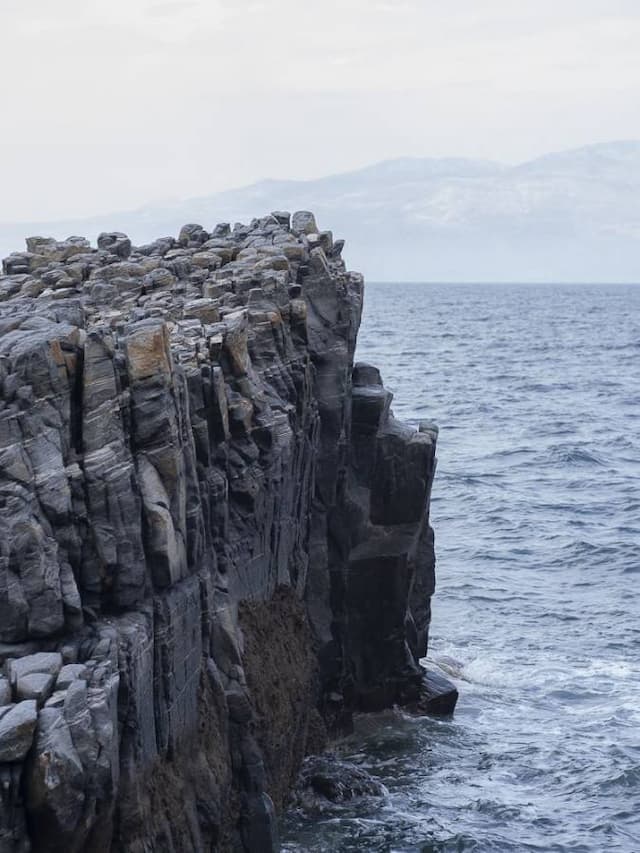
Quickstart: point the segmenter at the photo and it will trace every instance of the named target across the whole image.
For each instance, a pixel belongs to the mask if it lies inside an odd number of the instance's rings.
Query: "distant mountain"
[[[312,181],[266,180],[247,187],[172,204],[148,206],[139,210],[69,222],[0,225],[0,255],[22,248],[24,236],[37,233],[63,237],[75,232],[95,239],[100,230],[123,230],[139,243],[167,234],[176,234],[184,222],[197,222],[209,228],[219,221],[246,221],[275,209],[313,209],[320,225],[347,239],[345,256],[350,266],[374,280],[493,281],[640,281],[640,141],[599,144],[547,155],[516,166],[465,159],[398,159]]]

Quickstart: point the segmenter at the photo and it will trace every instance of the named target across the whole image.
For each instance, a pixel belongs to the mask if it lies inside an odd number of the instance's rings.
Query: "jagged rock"
[[[98,237],[97,244],[100,249],[105,250],[124,259],[128,258],[131,253],[132,246],[129,238],[124,234],[120,232],[112,232],[110,233],[101,233]]]
[[[36,702],[32,700],[18,702],[19,703],[2,710],[2,716],[0,716],[0,764],[21,761],[25,758],[31,747],[38,718]]]
[[[380,798],[386,795],[386,789],[381,783],[364,770],[351,763],[341,760],[335,755],[327,754],[306,758],[292,793],[292,805],[311,811],[322,810],[327,802],[337,804],[361,798]]]
[[[311,212],[275,212],[244,225],[185,226],[178,235],[137,248],[119,231],[100,235],[97,250],[82,239],[29,238],[27,249],[4,260],[0,288],[0,654],[7,675],[0,682],[0,829],[0,848],[15,853],[114,853],[278,850],[276,819],[306,753],[349,725],[352,711],[400,703],[419,712],[450,713],[456,698],[418,664],[426,652],[435,560],[428,514],[437,432],[427,424],[415,431],[396,422],[377,368],[353,362],[363,298],[363,278],[347,271],[341,256],[343,242],[320,230]],[[368,782],[344,769],[341,782],[323,785],[336,798],[366,793]]]
[[[178,241],[181,246],[189,248],[198,247],[205,243],[209,238],[209,236],[202,226],[195,224],[187,224],[181,230],[178,239]]]
[[[273,211],[271,215],[281,226],[288,230],[290,226],[291,214],[287,211]]]
[[[63,666],[57,677],[56,684],[56,690],[65,691],[76,679],[86,679],[87,675],[87,667],[83,664],[68,664]]]
[[[22,784],[23,770],[23,764],[14,763],[0,765],[0,816],[0,849],[5,853],[32,853],[32,847],[27,828],[24,807],[24,800]]]
[[[449,716],[453,714],[458,700],[458,691],[454,684],[442,675],[429,669],[424,673],[417,698],[406,705],[407,710],[419,715]]]
[[[294,233],[299,234],[315,234],[318,230],[313,212],[305,211],[294,212],[291,222],[291,228]]]
[[[75,255],[80,255],[92,251],[90,245],[89,241],[82,237],[72,236],[63,241],[58,241],[51,238],[43,237],[33,237],[27,238],[26,243],[28,252],[39,258],[45,258],[51,261],[68,261]]]

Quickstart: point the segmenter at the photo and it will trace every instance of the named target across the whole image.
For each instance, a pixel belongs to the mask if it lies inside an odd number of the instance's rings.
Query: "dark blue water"
[[[397,853],[444,851],[548,851],[640,853],[640,286],[505,286],[369,284],[358,357],[381,367],[386,385],[395,392],[394,412],[406,420],[433,419],[440,425],[439,464],[432,504],[438,559],[438,587],[434,601],[430,660],[453,672],[461,697],[454,720],[409,719],[396,711],[363,719],[341,751],[385,782],[389,795],[378,808],[348,807],[312,820],[293,814],[284,825],[287,851],[383,851]]]

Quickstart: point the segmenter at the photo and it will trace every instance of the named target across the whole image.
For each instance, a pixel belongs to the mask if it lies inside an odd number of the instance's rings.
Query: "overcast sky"
[[[0,222],[81,216],[138,206],[155,200],[206,194],[266,177],[310,178],[398,156],[464,156],[519,161],[545,152],[605,140],[640,138],[640,0],[274,0],[267,2],[221,0],[0,0]]]

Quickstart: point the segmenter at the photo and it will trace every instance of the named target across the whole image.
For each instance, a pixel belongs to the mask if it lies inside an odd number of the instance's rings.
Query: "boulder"
[[[62,667],[63,662],[62,655],[57,652],[42,652],[15,659],[9,660],[7,666],[10,683],[15,686],[23,677],[38,673],[51,676],[55,679]]]
[[[38,719],[37,704],[32,700],[19,702],[8,709],[0,718],[0,763],[22,762],[31,748]]]
[[[61,668],[56,681],[56,690],[63,691],[67,689],[74,681],[79,679],[86,680],[88,673],[87,667],[83,664],[67,664]]]
[[[316,234],[318,229],[314,215],[309,211],[299,211],[294,213],[291,222],[291,230],[296,234]]]
[[[203,227],[197,224],[186,224],[181,229],[178,238],[178,242],[182,247],[195,248],[199,247],[208,241],[210,235],[205,231]]]
[[[327,803],[338,804],[358,800],[372,798],[380,799],[386,795],[386,789],[380,782],[363,769],[332,754],[307,757],[297,779],[293,793],[293,804],[308,811],[325,810]]]
[[[428,715],[445,717],[453,715],[459,696],[458,691],[454,684],[441,674],[434,671],[423,671],[423,678],[421,683],[418,697],[406,705],[406,709],[417,715]]]
[[[98,236],[97,243],[99,248],[109,252],[123,259],[129,258],[132,248],[131,240],[124,234],[120,232],[110,232],[108,233],[102,233]]]
[[[17,679],[16,694],[18,700],[24,700],[35,699],[39,707],[42,706],[52,693],[56,679],[56,675],[52,673],[35,672],[21,676]]]

